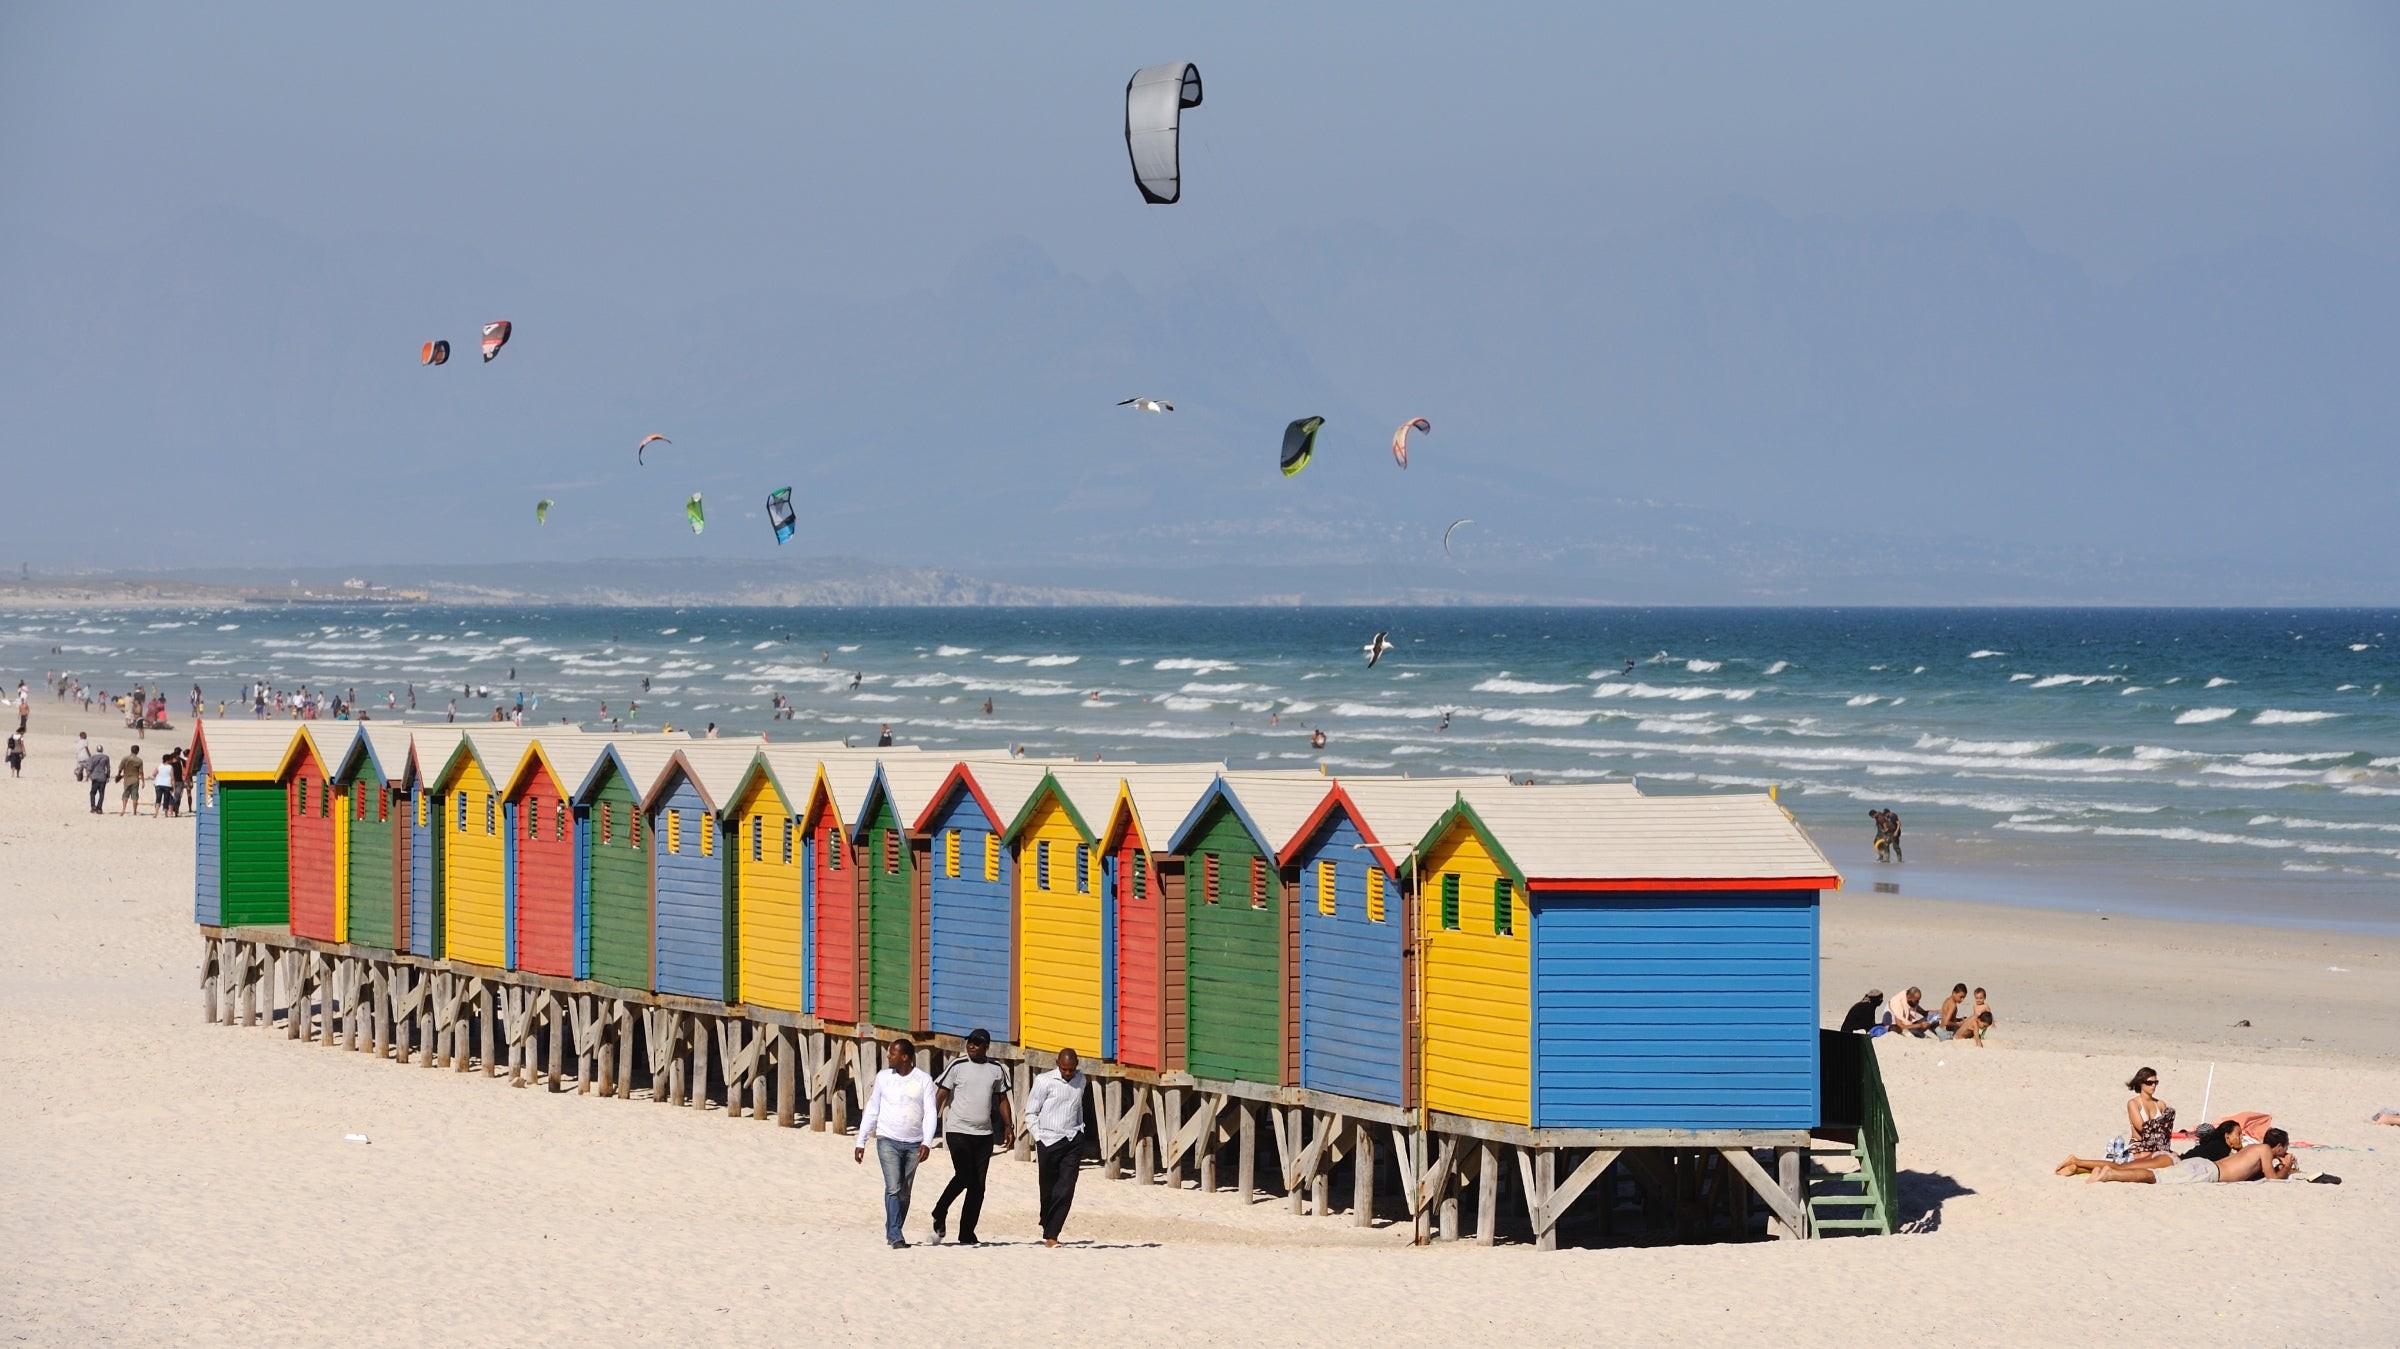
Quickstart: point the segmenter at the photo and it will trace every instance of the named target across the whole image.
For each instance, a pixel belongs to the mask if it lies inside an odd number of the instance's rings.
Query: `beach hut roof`
[[[1042,797],[1054,794],[1073,825],[1086,842],[1098,843],[1100,835],[1087,821],[1096,816],[1105,825],[1127,774],[1144,766],[1127,763],[1069,763],[1051,765],[1005,827],[1004,836],[1013,841],[1031,820]]]
[[[1174,826],[1225,768],[1221,763],[1195,762],[1191,763],[1125,765],[1119,792],[1101,829],[1103,841],[1112,843],[1121,828],[1129,819],[1151,851],[1166,851],[1169,839],[1153,831]]]
[[[1259,845],[1270,856],[1280,857],[1302,825],[1307,822],[1331,789],[1333,781],[1315,770],[1285,770],[1277,771],[1230,771],[1219,774],[1192,804],[1171,837],[1169,852],[1186,852],[1191,836],[1216,800],[1223,798]]]
[[[889,797],[895,817],[905,829],[913,831],[932,798],[960,765],[945,758],[918,753],[900,755],[881,760],[873,770],[868,791],[861,798],[859,812],[851,819],[850,830],[854,835],[866,826],[868,813],[878,793]]]
[[[1372,777],[1340,777],[1283,848],[1278,863],[1289,866],[1336,810],[1345,811],[1378,861],[1386,871],[1397,871],[1425,833],[1466,792],[1483,793],[1513,790],[1505,775],[1420,778]],[[1627,783],[1621,790],[1630,794],[1634,789]]]
[[[379,776],[387,783],[397,781],[405,775],[415,736],[406,724],[394,722],[370,722],[360,726],[357,735],[348,752],[336,767],[335,779],[346,782],[353,780],[364,763],[371,762]]]
[[[606,739],[572,793],[576,801],[586,803],[598,788],[606,770],[612,765],[628,784],[637,802],[647,801],[652,789],[671,761],[680,741],[668,736],[653,736],[634,739]]]
[[[1693,890],[1839,889],[1836,870],[1790,815],[1768,794],[1647,796],[1599,786],[1524,787],[1466,794],[1421,837],[1420,847],[1430,843],[1457,818],[1466,818],[1490,844],[1496,857],[1527,889]]]
[[[711,811],[725,808],[766,746],[756,742],[700,741],[675,746],[669,766],[657,776],[644,803],[645,808],[654,807],[669,789],[669,782],[679,768],[690,779]]]
[[[194,732],[194,747],[202,754],[210,772],[221,779],[233,781],[272,781],[278,776],[284,758],[299,731],[293,722],[213,720],[199,721]]]
[[[447,787],[468,762],[473,761],[494,784],[505,784],[520,760],[526,747],[539,734],[551,734],[505,724],[461,728],[458,742],[429,781],[437,791]]]
[[[278,780],[287,775],[295,764],[300,747],[305,740],[328,775],[346,760],[357,735],[357,723],[342,721],[317,723],[303,723],[287,744],[276,773]]]
[[[411,726],[412,743],[408,762],[413,764],[413,773],[420,782],[429,782],[439,776],[463,740],[463,730],[454,724],[443,724]]]
[[[1005,830],[1052,768],[1065,761],[1016,757],[996,750],[990,758],[967,758],[953,764],[928,797],[911,827],[914,832],[930,827],[932,816],[960,789],[974,795],[987,820]]]
[[[553,778],[562,792],[572,793],[588,776],[610,744],[608,737],[583,733],[561,734],[558,730],[546,729],[523,751],[513,767],[503,791],[504,797],[513,800],[520,796],[537,762],[547,764]]]

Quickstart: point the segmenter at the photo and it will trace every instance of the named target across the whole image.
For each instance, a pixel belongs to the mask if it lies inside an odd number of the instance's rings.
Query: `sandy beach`
[[[1986,985],[2001,1022],[1990,1046],[1878,1041],[1901,1133],[1904,1236],[1539,1254],[1525,1247],[1411,1249],[1407,1227],[1289,1216],[1279,1205],[1084,1178],[1066,1251],[1033,1242],[1033,1167],[998,1161],[982,1250],[882,1246],[878,1178],[835,1137],[396,1065],[201,1022],[187,822],[90,815],[69,770],[77,728],[121,751],[129,731],[37,702],[24,778],[0,783],[0,1068],[12,1085],[0,1107],[1,1324],[21,1342],[763,1342],[914,1337],[1006,1342],[1480,1343],[1541,1337],[1562,1342],[1856,1344],[1867,1334],[1967,1332],[2000,1344],[2090,1344],[2136,1335],[2184,1345],[2400,1339],[2400,1130],[2367,1123],[2372,1108],[2400,1104],[2400,939],[2001,907],[1849,891],[1827,902],[1823,984],[1828,1022],[1866,987]],[[2099,1149],[2122,1128],[2123,1080],[2147,1063],[2188,1120],[2214,1064],[2213,1107],[2267,1111],[2302,1141],[2301,1167],[2341,1175],[2345,1185],[2099,1186],[2053,1177],[2060,1156]],[[146,760],[183,737],[151,735]]]

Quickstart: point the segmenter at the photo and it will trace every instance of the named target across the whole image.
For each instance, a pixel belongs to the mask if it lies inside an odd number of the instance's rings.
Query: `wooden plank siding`
[[[412,780],[411,789],[404,798],[408,817],[409,877],[407,948],[413,954],[431,958],[439,955],[441,875],[440,866],[444,836],[436,800],[427,783]]]
[[[716,815],[692,779],[678,766],[654,790],[646,805],[654,851],[653,987],[660,993],[723,1001],[727,991],[727,939],[732,895]]]
[[[220,912],[224,926],[287,926],[290,909],[287,797],[275,782],[220,781],[222,871]]]
[[[1193,827],[1182,831],[1186,873],[1187,1067],[1195,1076],[1281,1085],[1284,1071],[1285,938],[1283,880],[1271,857],[1220,796]],[[1213,864],[1218,881],[1212,897],[1206,877]]]
[[[571,809],[564,789],[547,761],[536,752],[527,766],[520,770],[509,803],[515,808],[511,862],[515,870],[515,967],[534,973],[572,979],[578,965],[576,843]]]
[[[803,958],[802,859],[806,846],[795,813],[773,775],[762,766],[751,773],[730,807],[736,842],[737,994],[741,1002],[797,1013],[803,1011]]]
[[[189,777],[192,787],[192,811],[195,823],[195,919],[200,925],[215,926],[222,925],[222,863],[223,813],[218,801],[219,785],[204,756],[196,748]]]
[[[1463,816],[1453,814],[1418,855],[1416,913],[1422,986],[1422,1075],[1425,1106],[1433,1110],[1514,1124],[1530,1124],[1530,969],[1522,895],[1516,899],[1515,935],[1495,935],[1494,884],[1506,875],[1490,849]],[[1456,926],[1444,928],[1444,877],[1457,878]]]
[[[857,873],[847,828],[823,800],[812,811],[809,834],[812,863],[808,873],[806,899],[814,922],[812,972],[814,1014],[825,1020],[855,1024],[861,1016]]]
[[[1025,818],[1013,827],[1011,841],[1017,865],[1017,970],[1019,1038],[1022,1045],[1050,1053],[1067,1046],[1099,1058],[1104,1042],[1102,1015],[1103,946],[1099,889],[1089,853],[1092,842],[1054,788],[1045,788],[1028,806]],[[1077,858],[1080,849],[1085,860],[1079,886]]]
[[[603,759],[580,795],[592,836],[585,855],[587,922],[583,958],[588,977],[620,988],[651,989],[652,949],[651,841],[638,800],[642,785],[628,779],[624,765],[612,756]]]
[[[1015,858],[999,840],[999,823],[989,818],[979,797],[963,783],[954,783],[930,811],[927,919],[928,1028],[939,1034],[961,1036],[981,1027],[1003,1041],[1011,1036],[1010,895]]]
[[[281,776],[289,818],[287,829],[290,930],[296,935],[324,941],[340,940],[336,888],[338,864],[330,775],[309,735],[297,735]]]
[[[342,851],[349,898],[347,940],[353,944],[389,950],[394,946],[400,898],[398,862],[406,855],[396,847],[399,824],[393,817],[392,790],[373,754],[353,752],[350,770],[334,783],[350,814],[350,830]]]
[[[912,850],[887,794],[871,789],[863,816],[853,823],[852,832],[859,842],[858,858],[867,889],[865,953],[866,1023],[890,1030],[911,1030],[914,975],[910,957],[914,936]]]
[[[1126,1064],[1158,1070],[1166,1068],[1165,1017],[1165,903],[1158,883],[1157,868],[1137,828],[1129,820],[1120,831],[1109,857],[1115,903],[1117,938],[1116,1060]]]
[[[463,747],[455,755],[437,799],[444,833],[441,898],[443,955],[448,959],[498,968],[507,962],[505,843],[498,787],[472,752]]]
[[[1551,1128],[1806,1129],[1818,1118],[1818,892],[1774,891],[1693,894],[1543,889],[1532,904],[1533,1126]]]
[[[1397,1105],[1407,1104],[1404,1051],[1407,1032],[1404,987],[1404,941],[1407,913],[1394,880],[1364,845],[1361,832],[1346,812],[1328,815],[1295,852],[1299,930],[1299,1085],[1304,1088]],[[1371,869],[1381,878],[1381,917],[1370,916],[1367,902]]]

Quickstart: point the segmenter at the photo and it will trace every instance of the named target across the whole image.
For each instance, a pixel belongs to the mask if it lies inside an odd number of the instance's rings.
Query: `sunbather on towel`
[[[2372,1118],[2373,1123],[2384,1125],[2400,1126],[2400,1108],[2387,1108],[2377,1112]]]
[[[2211,1161],[2204,1157],[2194,1157],[2157,1169],[2105,1164],[2090,1175],[2091,1181],[2158,1184],[2219,1183],[2287,1179],[2296,1171],[2296,1162],[2288,1153],[2288,1136],[2281,1128],[2270,1128],[2263,1142],[2245,1146],[2222,1160]]]

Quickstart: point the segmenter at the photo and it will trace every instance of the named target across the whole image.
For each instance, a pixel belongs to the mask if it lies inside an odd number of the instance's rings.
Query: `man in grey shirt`
[[[960,1245],[979,1245],[976,1230],[985,1194],[986,1174],[997,1136],[999,1148],[1013,1144],[1013,1131],[1009,1108],[1007,1070],[986,1057],[990,1040],[988,1031],[976,1027],[966,1038],[966,1057],[952,1060],[936,1080],[945,1138],[954,1173],[932,1209],[933,1232],[937,1244],[945,1237],[947,1211],[954,1200],[961,1200]]]
[[[1073,1202],[1079,1171],[1084,1119],[1083,1095],[1088,1081],[1079,1071],[1079,1056],[1072,1047],[1060,1049],[1054,1068],[1036,1078],[1025,1107],[1026,1121],[1038,1144],[1038,1177],[1041,1227],[1045,1246],[1055,1248]]]

